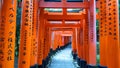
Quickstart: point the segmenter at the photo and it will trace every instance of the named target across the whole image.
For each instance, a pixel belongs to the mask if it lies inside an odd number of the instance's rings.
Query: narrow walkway
[[[49,68],[75,68],[72,57],[71,52],[71,47],[70,46],[65,49],[57,53],[52,59],[52,61],[50,65],[49,64]]]

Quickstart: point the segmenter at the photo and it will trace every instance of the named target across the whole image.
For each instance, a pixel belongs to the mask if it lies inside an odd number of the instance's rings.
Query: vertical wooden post
[[[0,23],[0,68],[14,68],[14,56],[15,42],[16,28],[16,14],[17,0],[11,1],[13,0],[3,0],[2,4],[1,2],[0,5],[1,5],[0,8],[0,14],[1,12],[0,17],[1,17],[0,20],[1,18]]]
[[[47,61],[48,51],[48,43],[49,37],[48,36],[49,28],[47,27],[42,28],[44,29],[44,40],[43,44],[44,42],[43,47],[43,64],[44,68],[46,68],[46,64],[48,60]],[[46,24],[46,19],[45,22]]]
[[[81,30],[81,28],[77,28],[77,45],[78,43],[77,47],[77,51],[78,57],[79,59],[83,59],[83,45],[82,44],[83,40],[81,36],[82,36],[81,33],[82,35]]]
[[[88,13],[89,15],[88,8],[84,8],[86,9],[82,11],[85,11],[85,19],[81,20],[82,24],[81,26],[83,27],[83,60],[86,60],[88,65],[89,60],[89,22],[88,18],[89,20]],[[88,0],[84,0],[84,2],[88,2]]]
[[[84,45],[83,48],[84,49],[83,52],[84,50],[83,54],[84,52],[83,59],[87,61],[87,64],[94,65],[96,65],[96,12],[95,1],[91,0],[90,1],[90,6],[89,10],[87,9],[85,9],[85,16],[86,14],[85,19],[82,20],[83,24],[83,37],[84,35],[83,41],[84,39],[83,44]],[[84,0],[86,1],[88,0]]]
[[[59,48],[59,31],[56,32],[56,36],[57,36],[55,40],[56,40],[56,48]]]
[[[77,38],[77,28],[75,28],[75,33],[76,33],[75,37],[76,43],[75,41],[76,45],[76,53],[78,57],[77,50],[78,52],[77,48],[78,50]],[[67,44],[68,42],[68,37],[67,39]]]
[[[76,33],[75,29],[73,29],[73,33],[72,44],[72,49],[75,54],[76,54]]]
[[[86,60],[84,58],[85,53],[84,52],[85,49],[84,48],[83,41],[84,43],[84,39],[83,26],[83,21],[81,19],[81,25],[79,29],[80,33],[80,48],[81,50],[80,55],[81,55],[80,59]]]
[[[46,58],[46,46],[47,38],[46,40],[47,30],[48,32],[47,27],[44,26],[43,28],[42,29],[44,33],[43,36],[44,41],[43,42],[43,60],[47,59]],[[45,26],[46,20],[44,20],[44,24]]]
[[[51,43],[51,32],[50,28],[47,28],[48,32],[47,33],[48,37],[46,37],[47,41],[47,56],[49,56]]]
[[[57,34],[55,30],[54,35],[53,46],[53,50],[56,50],[57,46],[57,40],[56,42],[57,38]]]
[[[119,51],[120,53],[119,49],[120,51],[119,44],[119,17],[118,10],[119,12],[118,8],[119,4],[118,6],[118,0],[100,0],[100,6],[99,10],[100,8],[100,14],[99,12],[100,16],[100,49],[101,49],[100,53],[101,51],[100,56],[100,64],[108,67],[109,68],[120,68],[120,56]]]
[[[107,10],[106,8],[107,14],[106,12],[107,17],[106,15],[107,21],[107,25],[106,23],[107,27],[108,31],[107,29],[108,32],[107,37],[107,64],[108,68],[120,68],[120,45],[119,44],[120,40],[118,39],[120,39],[119,34],[120,36],[119,31],[119,14],[118,10],[119,12],[118,6],[119,8],[118,2],[119,4],[118,0],[106,0],[106,6]]]
[[[44,49],[43,56],[45,61],[48,55],[48,51],[49,45],[48,47],[49,43],[48,45],[49,37],[49,28],[47,27],[45,27],[44,36]]]
[[[62,35],[60,33],[60,46],[62,46]]]
[[[31,53],[31,68],[35,67],[35,66],[37,63],[37,31],[36,27],[37,29],[38,17],[37,19],[38,15],[38,0],[34,0],[33,3],[33,16],[32,29],[32,40]]]
[[[81,26],[83,27],[82,31],[83,29],[83,60],[86,60],[88,64],[89,57],[88,59],[89,55],[89,32],[88,34],[89,29],[88,31],[89,27],[88,16],[88,12],[86,12],[86,14],[85,19],[81,20],[82,24]]]
[[[63,15],[67,15],[67,8],[63,8]],[[63,23],[65,23],[64,21]]]
[[[90,13],[89,18],[89,22],[90,20],[89,25],[89,59],[88,64],[95,65],[96,65],[96,4],[95,0],[90,0],[90,4],[89,15]]]
[[[58,47],[60,47],[60,32],[59,31],[57,36],[58,36],[57,40],[58,44]]]
[[[64,36],[62,36],[62,47],[64,44]]]
[[[44,39],[44,28],[43,30],[44,26],[44,14],[43,16],[44,12],[44,8],[40,8],[40,14],[39,18],[40,16],[39,21],[40,21],[38,25],[39,25],[38,32],[39,36],[38,34],[38,60],[37,58],[38,62],[38,67],[41,68],[42,66],[43,55],[43,51]]]
[[[107,29],[108,25],[107,27],[106,16],[106,0],[100,0],[99,3],[100,3],[99,10],[99,23],[100,21],[99,26],[99,30],[100,38],[99,36],[100,40],[99,38],[100,42],[100,65],[105,66],[107,66],[107,34],[108,30]]]
[[[32,2],[34,1],[30,0],[32,1],[28,0],[23,0],[22,3],[23,7],[22,5],[22,16],[21,29],[20,38],[20,42],[19,53],[20,51],[19,56],[19,63],[18,68],[30,68],[30,57],[31,47],[32,33],[32,10],[33,12],[32,7]]]
[[[52,42],[51,47],[54,51],[55,50],[54,47],[55,49],[54,42],[55,36],[55,32],[51,32],[51,40],[52,38],[51,44]]]
[[[0,0],[0,23],[1,21],[1,16],[2,4],[2,0]]]
[[[45,37],[46,41],[45,45],[46,43],[46,59],[48,56],[48,49],[49,45],[48,47],[49,43],[48,45],[49,38],[49,34],[48,36],[49,32],[49,28],[47,26],[46,31],[46,36]]]
[[[66,45],[66,36],[64,36],[64,45]]]
[[[50,54],[50,49],[53,49],[51,48],[52,44],[52,38],[51,40],[52,36],[52,32],[50,27],[49,30],[49,44],[48,42],[49,46],[49,52]]]

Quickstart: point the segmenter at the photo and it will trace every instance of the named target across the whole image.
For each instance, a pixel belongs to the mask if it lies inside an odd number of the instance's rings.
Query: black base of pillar
[[[65,48],[62,46],[61,49],[62,50]]]
[[[30,68],[35,68],[39,65],[33,65],[35,66],[31,66]]]
[[[50,51],[49,56],[53,56],[54,52],[53,54],[53,49],[50,49]]]
[[[38,68],[43,68],[43,66],[42,65],[38,65]]]
[[[78,58],[77,59],[77,63],[80,67],[80,60],[82,59]]]
[[[80,67],[83,68],[87,68],[87,62],[84,60],[80,60]]]
[[[54,49],[52,54],[55,55],[56,51]]]
[[[100,66],[99,64],[98,68],[107,68],[107,66]]]
[[[62,50],[61,46],[59,49],[60,50]]]
[[[91,65],[87,65],[87,68],[96,68],[96,66]]]
[[[50,62],[51,60],[51,57],[49,55],[46,59],[47,66]]]
[[[76,60],[77,58],[77,54],[74,53],[73,55],[73,59]]]
[[[42,61],[43,65],[42,63],[43,68],[46,68],[47,63],[46,60],[44,60]]]

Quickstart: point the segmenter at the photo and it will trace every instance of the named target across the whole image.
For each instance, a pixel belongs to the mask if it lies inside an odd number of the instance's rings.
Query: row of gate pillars
[[[96,65],[96,4],[95,0],[89,0],[91,1],[84,0],[84,2],[89,2],[89,8],[84,8],[84,11],[80,11],[82,16],[84,13],[84,18],[83,18],[79,20],[80,22],[79,26],[75,27],[70,27],[72,30],[69,31],[69,34],[65,34],[68,36],[61,35],[63,34],[65,29],[61,31],[52,31],[52,28],[47,25],[46,27],[46,23],[48,23],[48,21],[45,16],[44,14],[45,14],[44,8],[39,8],[38,5],[39,0],[23,0],[22,3],[22,11],[20,37],[19,55],[18,68],[28,68],[33,67],[37,65],[41,68],[44,62],[49,55],[50,51],[50,49],[55,50],[59,47],[64,47],[60,45],[62,45],[67,44],[71,38],[70,36],[72,36],[72,48],[73,54],[78,56],[78,60],[83,61],[85,61],[88,67],[88,68],[92,68],[94,67],[91,67]],[[120,58],[119,39],[119,24],[118,5],[118,0],[99,0],[99,8],[98,19],[100,23],[99,24],[100,47],[100,68],[120,68]],[[0,68],[14,68],[14,58],[15,48],[16,22],[16,10],[17,0],[0,0]],[[82,63],[81,61],[77,64]],[[63,14],[66,13],[65,11]],[[51,38],[55,37],[54,38],[54,39]],[[64,39],[65,41],[62,40]]]

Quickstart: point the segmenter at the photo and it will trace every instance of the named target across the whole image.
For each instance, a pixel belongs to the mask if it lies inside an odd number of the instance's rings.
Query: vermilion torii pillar
[[[120,41],[119,38],[120,40],[119,35],[119,20],[118,5],[119,7],[118,2],[118,0],[103,0],[105,1],[100,0],[100,5],[99,7],[100,11],[99,15],[100,13],[100,44],[101,48],[100,46],[101,51],[99,52],[101,52],[100,55],[100,64],[108,67],[109,68],[120,68],[120,55],[119,51],[120,53],[119,42]],[[105,42],[105,44],[102,43]],[[107,10],[104,10],[105,9]]]
[[[83,33],[82,29],[84,28],[79,27],[81,28],[77,28],[77,51],[78,57],[79,59],[83,59],[83,34],[81,33]]]
[[[43,52],[43,60],[46,61],[46,57],[48,56],[48,50],[49,44],[48,43],[49,37],[48,33],[49,35],[49,28],[47,27],[45,27],[44,34],[44,45],[43,49],[44,47]]]
[[[89,32],[88,34],[89,30],[89,26],[88,15],[88,11],[89,10],[85,9],[85,19],[82,20],[81,23],[82,21],[83,33],[83,59],[87,61],[90,59],[86,58],[89,56]]]
[[[95,0],[90,0],[89,14],[88,18],[89,16],[89,56],[88,59],[89,57],[88,64],[92,65],[96,65],[96,4]]]
[[[107,59],[108,57],[107,62],[108,68],[120,68],[120,44],[119,46],[120,38],[119,34],[120,36],[119,31],[119,14],[118,10],[119,12],[118,6],[119,8],[118,2],[119,4],[118,0],[106,0],[107,11],[106,16],[107,14],[107,21],[108,25],[107,23],[108,27],[108,36],[107,41],[108,39],[107,43],[108,41],[107,49],[108,53],[107,51],[108,55],[107,53],[108,56]]]
[[[18,68],[30,68],[30,58],[31,50],[31,46],[32,42],[31,44],[32,38],[32,13],[33,9],[32,11],[33,7],[33,1],[31,0],[23,0],[22,3],[23,7],[22,5],[22,18],[21,25],[20,40],[19,55],[19,57]]]
[[[49,38],[50,34],[50,30],[47,26],[45,29],[45,37],[44,35],[45,39],[45,47],[46,45],[45,52],[45,61],[48,56],[48,54],[50,50],[50,41],[49,43],[50,37]]]
[[[53,50],[56,50],[57,46],[56,48],[56,41],[55,43],[56,40],[55,39],[57,38],[56,33],[56,31],[53,32],[53,37],[52,37],[53,39],[52,43],[53,41],[52,46]]]
[[[1,21],[1,16],[2,4],[2,0],[0,0],[0,23]]]
[[[1,15],[0,16],[1,17],[0,20],[1,18],[0,23],[0,68],[14,68],[14,56],[15,42],[16,28],[16,14],[17,0],[12,1],[14,0],[2,0],[2,1],[2,3],[1,3],[0,4],[1,5],[2,4],[2,7],[0,6],[0,10]],[[1,0],[0,1],[1,2],[1,1]]]
[[[113,0],[109,1],[111,0],[106,0],[106,13],[107,17],[106,15],[107,28],[106,28],[108,32],[107,33],[107,64],[108,68],[120,68],[120,54],[119,51],[120,53],[119,40],[120,42],[119,38],[120,40],[119,35],[119,15],[118,10],[119,12],[118,5],[119,7],[118,2],[118,0]]]
[[[42,66],[43,56],[43,52],[44,38],[44,30],[45,26],[44,22],[45,24],[44,13],[44,8],[40,8],[39,20],[39,24],[37,25],[39,25],[38,32],[38,58],[37,56],[38,60],[37,58],[38,63],[38,67],[41,68]]]
[[[57,31],[55,31],[54,34],[54,42],[53,47],[54,45],[54,49],[55,51],[58,47],[59,43],[58,44],[59,40],[58,42],[59,38],[59,35],[58,37],[59,32]]]
[[[30,60],[31,64],[31,67],[35,67],[37,64],[37,49],[38,43],[37,45],[38,38],[37,40],[38,36],[38,33],[37,35],[38,31],[37,28],[38,28],[37,24],[38,26],[38,0],[34,0],[33,3],[33,16],[32,29],[32,42],[31,46],[32,44],[31,49],[31,62]]]
[[[85,10],[85,19],[82,20],[83,26],[83,52],[84,56],[83,54],[83,59],[86,60],[88,65],[92,65],[92,66],[96,65],[96,7],[95,0],[89,0],[90,5],[89,3],[89,9],[87,8],[85,8],[84,12]],[[84,0],[84,2],[88,2],[88,0]]]
[[[52,36],[52,32],[50,27],[49,30],[49,40],[48,45],[49,43],[48,48],[49,48],[48,52],[50,53],[50,51],[52,44],[51,46],[52,42],[52,38],[51,40]]]
[[[80,44],[81,54],[81,58],[79,59],[83,59],[86,60],[84,59],[85,55],[84,51],[85,51],[84,45],[83,41],[84,43],[84,35],[83,31],[84,33],[83,28],[84,30],[83,25],[83,20],[81,20],[81,25],[79,31],[80,29]]]
[[[76,42],[76,29],[74,27],[73,31],[72,40],[72,50],[75,55],[77,53]]]
[[[100,42],[100,65],[105,66],[107,66],[107,40],[108,42],[107,37],[107,29],[108,25],[107,27],[106,16],[107,18],[106,13],[107,13],[106,10],[106,6],[107,8],[106,4],[106,0],[99,0],[100,5],[99,8],[99,23],[100,21],[99,26],[99,30],[100,38],[99,36],[100,40],[99,38]]]

